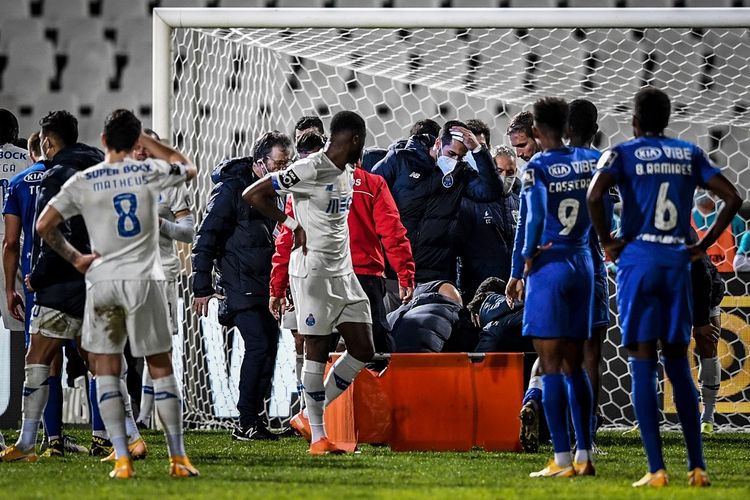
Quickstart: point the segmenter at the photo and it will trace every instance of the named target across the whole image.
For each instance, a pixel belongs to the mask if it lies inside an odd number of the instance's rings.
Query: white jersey
[[[165,276],[159,256],[158,196],[161,191],[185,181],[186,177],[185,165],[171,164],[161,160],[149,159],[142,162],[127,158],[121,162],[114,163],[103,162],[84,171],[78,172],[65,183],[61,190],[49,203],[66,219],[81,214],[88,230],[92,251],[100,254],[86,273],[87,283],[112,280],[164,280]]]
[[[9,183],[12,177],[26,169],[34,163],[27,151],[12,144],[8,143],[0,146],[0,188],[2,188],[2,203],[3,209],[7,199]],[[0,219],[0,235],[4,235],[4,220]]]
[[[170,222],[175,222],[175,214],[186,210],[190,210],[190,200],[188,191],[185,183],[180,183],[179,185],[168,188],[161,192],[159,196],[158,209],[159,218],[164,219]],[[180,264],[176,251],[174,240],[168,236],[160,233],[159,240],[159,248],[162,264],[167,280],[174,280],[179,272]]]
[[[289,274],[296,277],[317,276],[331,277],[354,273],[349,246],[349,233],[347,219],[353,192],[353,169],[349,166],[343,171],[334,165],[324,152],[318,152],[296,162],[287,169],[270,175],[275,190],[281,194],[291,194],[295,217],[307,234],[307,255],[302,254],[301,248],[294,249],[290,257]]]

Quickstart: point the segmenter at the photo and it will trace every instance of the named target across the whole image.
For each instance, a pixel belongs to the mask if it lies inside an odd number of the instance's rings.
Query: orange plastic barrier
[[[325,411],[326,428],[330,438],[343,448],[351,450],[358,443],[388,444],[394,451],[467,451],[475,446],[494,451],[520,451],[518,414],[520,410],[523,393],[523,354],[488,354],[481,360],[473,363],[466,353],[440,354],[393,354],[388,367],[382,374],[367,370],[361,372],[350,387]]]

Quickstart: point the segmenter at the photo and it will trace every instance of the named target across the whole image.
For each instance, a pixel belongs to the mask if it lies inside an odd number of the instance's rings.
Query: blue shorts
[[[533,268],[526,281],[525,300],[523,322],[523,335],[538,338],[569,338],[579,340],[589,339],[591,327],[591,311],[593,300],[593,265],[590,253],[574,254],[548,251],[537,257]]]
[[[660,340],[664,343],[685,345],[690,342],[692,321],[692,301],[691,278],[687,251],[677,252],[665,249],[665,254],[671,258],[654,258],[653,253],[655,249],[639,242],[628,244],[623,251],[618,262],[617,279],[617,300],[622,332],[622,340],[621,345],[626,347],[636,343]]]
[[[592,329],[604,327],[608,327],[610,322],[609,297],[609,288],[606,267],[602,265],[601,272],[594,274],[594,296],[592,312]]]

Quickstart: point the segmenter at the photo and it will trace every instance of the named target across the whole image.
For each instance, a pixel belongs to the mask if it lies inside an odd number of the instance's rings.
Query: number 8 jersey
[[[165,280],[164,274],[159,256],[159,244],[158,198],[160,191],[186,181],[185,165],[168,163],[162,160],[150,159],[141,162],[127,158],[119,163],[101,163],[74,175],[64,184],[60,192],[49,202],[66,220],[76,215],[82,215],[90,238],[92,251],[102,255],[91,266],[86,275],[87,283],[108,280]]]
[[[709,162],[702,148],[685,141],[661,136],[644,136],[618,145],[604,153],[597,167],[614,177],[619,189],[622,201],[621,231],[620,237],[626,241],[638,240],[669,245],[684,245],[689,238],[691,228],[690,221],[694,192],[697,186],[704,186],[707,181],[720,171]]]

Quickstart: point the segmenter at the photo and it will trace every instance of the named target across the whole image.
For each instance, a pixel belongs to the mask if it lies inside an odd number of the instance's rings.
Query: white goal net
[[[746,198],[750,187],[750,94],[750,30],[737,28],[591,29],[586,28],[446,29],[405,27],[400,29],[352,28],[174,28],[171,33],[171,75],[173,86],[170,101],[153,105],[169,106],[172,140],[200,165],[200,178],[192,187],[199,222],[212,186],[210,170],[225,157],[250,154],[255,137],[273,128],[289,133],[299,116],[316,114],[326,123],[339,110],[355,110],[367,119],[368,146],[386,147],[407,135],[414,121],[427,117],[443,122],[450,119],[481,119],[491,127],[493,144],[508,143],[504,133],[510,118],[542,96],[591,99],[600,110],[600,131],[595,146],[601,150],[631,137],[631,104],[634,93],[647,83],[667,90],[674,107],[669,133],[701,145]],[[240,337],[222,329],[212,320],[199,321],[186,307],[183,325],[183,376],[187,422],[199,426],[216,426],[235,416],[236,386],[242,347]],[[719,348],[722,378],[717,408],[719,428],[750,430],[750,291],[748,285],[750,274],[726,272],[727,294],[722,306],[722,333]],[[604,371],[600,408],[607,426],[630,426],[634,421],[626,356],[621,348],[618,318],[613,303],[613,320],[603,347]],[[276,425],[282,425],[295,396],[293,343],[285,331],[268,411]],[[677,423],[668,385],[662,384],[664,422]],[[187,264],[180,288],[187,304],[190,300]],[[740,219],[735,223],[737,246],[746,226]]]

